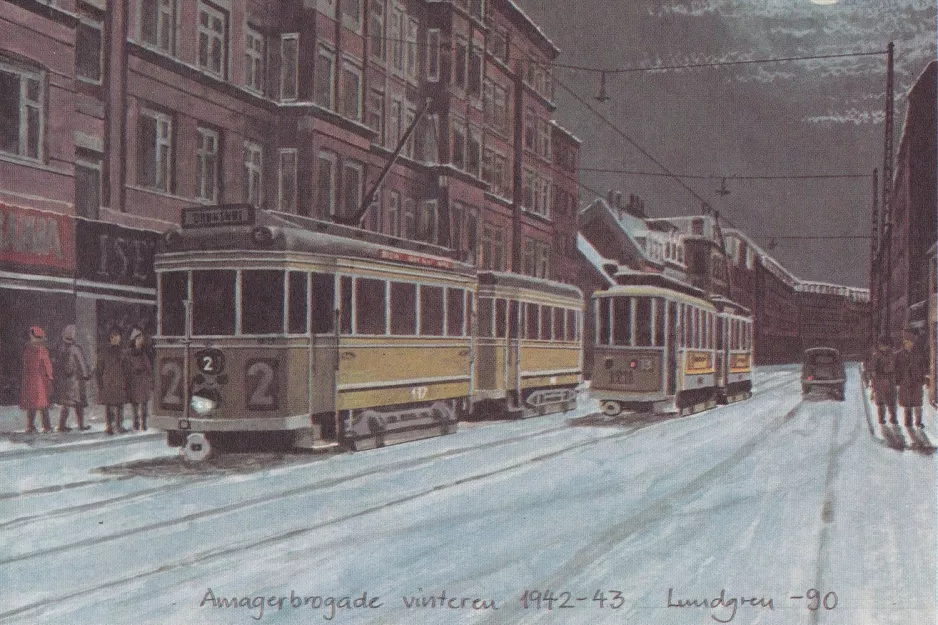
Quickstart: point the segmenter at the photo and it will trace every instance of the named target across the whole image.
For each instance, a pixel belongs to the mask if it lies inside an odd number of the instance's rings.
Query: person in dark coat
[[[37,410],[41,413],[42,431],[51,433],[52,429],[49,415],[50,388],[54,379],[51,361],[48,350],[44,344],[45,334],[43,329],[38,326],[32,326],[29,331],[29,343],[24,351],[21,384],[20,406],[26,413],[26,433],[35,432],[35,418]]]
[[[147,430],[148,403],[152,395],[153,381],[153,369],[149,354],[146,348],[147,337],[139,328],[134,328],[130,336],[131,346],[127,353],[130,374],[128,389],[128,396],[133,412],[133,430]]]
[[[87,399],[85,382],[90,379],[90,371],[81,346],[76,343],[76,325],[68,325],[61,334],[62,342],[56,352],[55,360],[56,366],[57,392],[57,400],[61,407],[59,418],[58,431],[63,432],[70,431],[67,422],[70,408],[74,408],[76,417],[76,423],[79,430],[87,430],[91,427],[84,424],[84,409],[87,405]]]
[[[923,428],[922,412],[923,396],[923,387],[927,370],[927,365],[922,353],[917,347],[915,333],[911,328],[905,328],[903,332],[903,345],[896,355],[896,364],[899,404],[904,408],[906,428],[914,427]]]
[[[99,403],[105,405],[106,433],[113,434],[115,429],[121,434],[127,431],[123,425],[123,405],[127,400],[127,389],[129,373],[129,368],[126,355],[121,347],[121,332],[119,328],[114,327],[109,330],[109,343],[105,348],[99,351],[96,368],[96,373]]]
[[[870,372],[875,403],[878,405],[879,424],[885,424],[887,408],[890,416],[890,423],[898,425],[896,401],[896,358],[891,346],[891,342],[888,336],[883,335],[879,337],[871,362]]]

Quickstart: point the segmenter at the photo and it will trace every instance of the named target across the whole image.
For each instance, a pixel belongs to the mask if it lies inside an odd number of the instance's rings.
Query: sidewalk
[[[130,431],[126,434],[116,434],[112,437],[105,433],[104,405],[90,405],[85,408],[84,422],[92,428],[84,431],[77,430],[74,411],[70,410],[67,426],[73,428],[70,432],[41,433],[41,416],[36,415],[36,426],[40,431],[36,433],[25,434],[26,412],[16,405],[2,405],[0,409],[0,452],[20,448],[25,445],[30,447],[100,441],[106,439],[116,439],[129,436],[147,436],[156,437],[164,435],[162,431],[150,428],[145,432],[132,431],[133,418],[130,406],[125,406],[123,419],[124,427]],[[51,405],[49,411],[50,421],[54,430],[58,424],[60,405]]]
[[[860,384],[864,399],[868,425],[872,436],[879,441],[886,441],[878,415],[878,409],[873,399],[871,387],[864,386],[861,376]],[[936,442],[936,432],[938,428],[936,424],[936,417],[938,411],[928,403],[927,397],[923,397],[922,418],[925,432],[932,442]],[[897,419],[901,428],[905,429],[905,418],[904,409],[897,405]],[[887,411],[886,419],[890,419]]]

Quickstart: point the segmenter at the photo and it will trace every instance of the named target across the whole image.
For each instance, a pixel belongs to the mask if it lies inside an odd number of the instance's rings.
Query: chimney
[[[607,191],[607,202],[610,206],[611,207],[615,205],[614,200],[614,191],[610,189],[608,190]]]
[[[615,194],[615,203],[617,207],[621,208],[623,207],[622,202],[622,193],[618,191]]]

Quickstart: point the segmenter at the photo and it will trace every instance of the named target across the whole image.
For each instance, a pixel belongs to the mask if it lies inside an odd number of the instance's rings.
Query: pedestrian
[[[148,403],[152,395],[153,383],[153,369],[149,354],[146,348],[148,338],[146,334],[138,328],[131,330],[130,339],[131,345],[127,353],[130,375],[128,389],[128,396],[133,412],[133,430],[147,430]]]
[[[127,400],[128,370],[128,363],[126,355],[121,346],[121,330],[116,326],[109,329],[108,340],[108,345],[98,353],[96,373],[98,392],[98,403],[105,405],[106,433],[113,434],[115,430],[119,433],[127,432],[123,425],[123,405]]]
[[[48,350],[44,344],[45,332],[40,326],[32,326],[29,330],[29,343],[24,350],[21,383],[20,407],[26,412],[26,433],[32,433],[36,431],[35,424],[36,411],[40,411],[42,431],[47,433],[52,431],[49,413],[49,398],[51,385],[54,379],[51,362]]]
[[[876,348],[873,355],[871,365],[871,374],[874,400],[878,407],[879,424],[885,424],[887,408],[890,416],[890,423],[898,425],[896,401],[896,358],[891,346],[891,342],[888,336],[882,335],[878,339]]]
[[[923,428],[922,412],[923,398],[923,386],[925,382],[926,370],[926,364],[922,352],[917,347],[915,330],[907,326],[903,331],[903,340],[901,349],[896,353],[896,366],[899,404],[903,407],[906,427],[910,429],[914,427]]]
[[[59,417],[58,431],[63,432],[71,431],[67,424],[70,408],[74,408],[76,417],[76,425],[79,430],[87,430],[91,427],[84,424],[84,410],[87,405],[87,398],[85,382],[90,379],[91,375],[83,350],[76,342],[76,326],[72,324],[65,327],[61,335],[62,341],[57,350],[54,360],[56,365],[57,397],[58,402],[61,406]]]

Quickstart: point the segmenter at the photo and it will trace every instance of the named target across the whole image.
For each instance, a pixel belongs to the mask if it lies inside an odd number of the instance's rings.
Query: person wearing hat
[[[29,343],[24,350],[21,383],[20,407],[26,412],[26,433],[35,432],[35,417],[38,410],[41,414],[43,432],[52,432],[49,414],[49,390],[54,378],[48,350],[44,344],[45,334],[43,329],[39,326],[32,326],[29,330]]]
[[[57,399],[61,407],[59,416],[58,431],[63,432],[71,431],[67,424],[70,408],[74,408],[76,417],[76,425],[79,430],[87,430],[91,427],[84,424],[84,409],[87,405],[87,399],[85,382],[90,379],[90,371],[82,347],[76,343],[76,326],[72,324],[65,327],[61,335],[62,341],[57,350],[55,355],[57,387]]]
[[[896,365],[899,403],[904,409],[906,427],[910,429],[914,427],[923,428],[922,408],[923,402],[923,387],[927,370],[927,364],[921,350],[917,348],[915,331],[910,327],[903,329],[903,341],[901,349],[896,353]]]
[[[106,434],[113,434],[115,429],[119,434],[127,431],[123,425],[123,405],[127,400],[127,388],[129,373],[129,368],[126,356],[121,347],[121,329],[115,326],[110,329],[108,336],[108,345],[99,350],[96,367],[96,373],[99,403],[105,405]]]
[[[146,350],[147,337],[145,333],[138,328],[134,328],[130,335],[131,345],[127,353],[127,357],[130,374],[128,388],[128,396],[133,412],[133,430],[147,430],[148,403],[152,394],[153,384],[153,369],[150,357]]]
[[[879,424],[885,424],[887,408],[890,416],[890,422],[894,425],[898,425],[896,401],[896,358],[891,346],[891,341],[887,335],[880,335],[871,361],[871,377],[874,399],[878,407]]]

